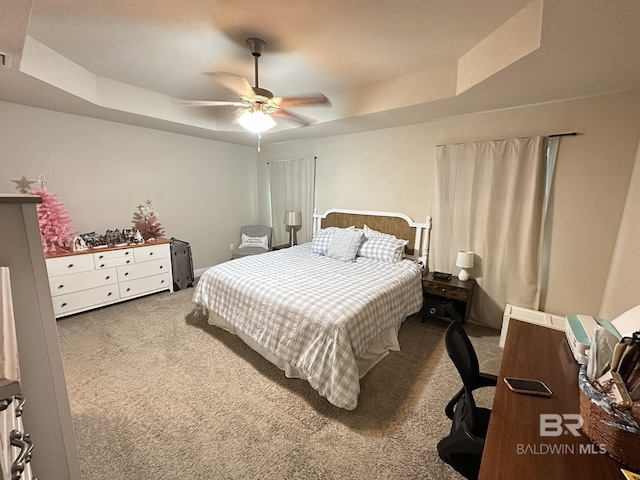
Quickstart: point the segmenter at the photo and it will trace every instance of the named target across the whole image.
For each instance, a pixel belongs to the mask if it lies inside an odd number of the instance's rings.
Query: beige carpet
[[[192,288],[174,293],[166,292],[58,320],[58,326],[82,471],[86,480],[167,479],[456,479],[460,476],[438,458],[436,444],[449,431],[450,423],[442,411],[447,401],[460,388],[460,380],[443,347],[444,324],[408,319],[400,330],[401,352],[393,352],[362,379],[358,408],[353,411],[338,410],[317,394],[305,381],[286,378],[282,372],[259,356],[236,337],[206,323],[204,315],[193,315]],[[474,325],[468,327],[484,371],[497,374],[501,353],[496,332]],[[493,392],[489,391],[482,402],[489,403]]]

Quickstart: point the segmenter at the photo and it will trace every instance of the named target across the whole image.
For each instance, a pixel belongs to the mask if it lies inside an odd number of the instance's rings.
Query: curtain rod
[[[575,136],[579,134],[576,132],[569,132],[567,133],[563,133],[547,135],[548,138],[558,137],[571,136]],[[460,145],[464,143],[465,142],[458,142],[460,143],[449,144],[452,145]],[[491,141],[503,141],[507,139],[499,139],[497,140],[488,140]],[[436,145],[436,147],[446,146],[444,145],[446,144],[439,144],[441,145]],[[475,142],[470,142],[473,143],[477,143]]]
[[[548,135],[549,138],[556,137],[572,136],[576,136],[577,134],[577,132],[570,132],[568,133],[564,133]]]
[[[268,166],[270,163],[274,163],[287,162],[292,161],[301,160],[309,157],[299,157],[301,158],[296,158],[277,160],[271,161],[266,163]],[[316,160],[317,158],[317,156],[313,156],[313,159]]]

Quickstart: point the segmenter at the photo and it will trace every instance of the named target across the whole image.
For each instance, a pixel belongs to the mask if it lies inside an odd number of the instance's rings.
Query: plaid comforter
[[[403,320],[420,309],[422,304],[421,271],[415,263],[407,260],[393,265],[357,256],[356,262],[349,263],[311,253],[311,243],[295,247],[242,258],[220,264],[210,268],[203,274],[196,286],[193,301],[218,315],[251,338],[268,351],[281,358],[303,373],[312,387],[339,408],[352,409],[356,407],[360,388],[356,359],[385,331],[391,327],[398,329]]]

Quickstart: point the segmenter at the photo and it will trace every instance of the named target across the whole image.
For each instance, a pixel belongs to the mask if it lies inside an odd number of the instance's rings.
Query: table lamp
[[[289,245],[292,246],[296,245],[297,241],[296,236],[296,228],[301,226],[301,211],[285,211],[284,219],[284,223],[287,228],[289,228],[289,232],[290,236],[289,241]]]
[[[458,275],[459,280],[466,281],[470,279],[469,273],[465,270],[473,267],[474,254],[470,251],[459,251],[457,255],[456,266],[461,268],[461,269]]]

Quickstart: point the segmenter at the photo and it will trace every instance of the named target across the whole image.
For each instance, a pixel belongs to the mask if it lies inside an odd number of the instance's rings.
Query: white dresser
[[[31,460],[33,453],[34,444],[29,434],[25,432],[22,417],[24,402],[24,398],[21,393],[19,357],[15,327],[15,321],[9,268],[0,265],[0,337],[2,341],[0,347],[0,471],[2,480],[32,480]]]
[[[3,480],[33,480],[31,462],[34,445],[29,434],[25,432],[22,420],[22,415],[24,399],[20,394],[5,398],[0,401],[0,467]]]
[[[56,318],[119,302],[125,300],[165,290],[173,291],[173,287],[170,246],[172,241],[164,238],[140,245],[94,249],[78,252],[48,256],[46,262],[54,311]]]

